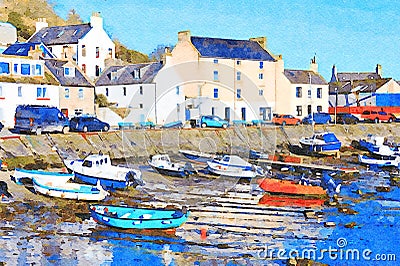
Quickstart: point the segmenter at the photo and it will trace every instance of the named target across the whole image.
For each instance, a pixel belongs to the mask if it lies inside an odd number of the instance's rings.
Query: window
[[[79,99],[83,99],[84,97],[84,95],[83,88],[79,88],[78,93],[78,97]]]
[[[46,96],[46,89],[45,87],[41,88],[42,87],[37,87],[37,98],[46,98],[47,94]]]
[[[86,73],[86,64],[82,64],[82,69],[83,73],[87,74]]]
[[[107,88],[106,87],[105,92],[105,93],[108,98],[109,94],[109,89]]]
[[[142,95],[143,95],[143,88],[141,85],[139,88],[139,94]]]
[[[3,97],[3,93],[1,92],[3,92],[2,87],[1,85],[0,87],[0,97]]]
[[[239,70],[237,73],[237,80],[241,80],[241,73]]]
[[[95,67],[95,75],[97,78],[100,74],[100,68],[97,64]]]
[[[21,74],[24,75],[30,75],[30,65],[28,64],[21,64]]]
[[[241,61],[239,60],[237,60],[236,63],[237,65],[241,65]]]
[[[126,96],[126,87],[123,87],[123,96]]]
[[[179,95],[180,93],[180,87],[178,86],[176,86],[176,95]]]
[[[143,104],[141,102],[139,105],[140,110],[141,109],[143,109]]]
[[[18,74],[18,64],[14,64],[14,74]]]
[[[237,98],[240,99],[241,97],[241,89],[237,89]]]
[[[302,116],[302,106],[296,106],[297,116]]]
[[[214,115],[215,115],[215,107],[211,107],[211,114]]]
[[[0,62],[0,74],[8,74],[10,73],[9,68],[9,63],[4,62]]]
[[[308,98],[311,98],[312,94],[312,92],[310,88],[308,91]]]
[[[42,75],[42,66],[40,64],[36,64],[35,71],[35,75]]]
[[[219,96],[218,88],[214,88],[214,97],[215,99],[220,97]]]
[[[302,96],[302,87],[296,87],[296,96],[297,98],[301,98]]]
[[[218,59],[214,59],[214,64],[218,64]]]
[[[263,69],[263,62],[259,62],[259,68],[262,69]]]
[[[99,50],[100,52],[99,47],[96,47],[96,51],[95,49],[96,53],[96,58],[99,58]]]
[[[318,105],[320,106],[317,106],[317,112],[322,112],[322,106]]]
[[[133,74],[133,78],[136,79],[140,79],[140,69],[134,69]]]
[[[22,86],[18,86],[18,97],[22,97]]]
[[[70,68],[66,67],[64,69],[64,75],[66,76],[70,76]]]
[[[113,48],[108,48],[108,54],[111,59],[113,51],[112,49]]]
[[[219,79],[218,75],[218,71],[214,71],[214,81],[218,81]]]
[[[86,45],[82,45],[82,57],[86,57]]]
[[[69,88],[65,88],[64,91],[64,97],[67,99],[69,99],[69,95],[70,91]]]
[[[259,73],[259,79],[262,80],[263,78],[263,73]]]
[[[259,96],[263,96],[264,89],[263,91],[263,89],[259,89]]]
[[[317,88],[317,98],[322,98],[322,88]]]

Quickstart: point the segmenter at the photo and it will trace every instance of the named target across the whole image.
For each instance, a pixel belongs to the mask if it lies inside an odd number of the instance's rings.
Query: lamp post
[[[338,89],[339,88],[335,87],[335,126],[337,122],[336,123],[337,117],[337,112],[338,96]]]

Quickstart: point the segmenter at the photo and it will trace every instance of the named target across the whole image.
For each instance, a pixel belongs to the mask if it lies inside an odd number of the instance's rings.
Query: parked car
[[[302,123],[305,124],[312,124],[312,123],[314,119],[315,124],[325,124],[331,122],[331,116],[329,113],[319,112],[317,113],[313,113],[313,115],[310,114],[306,116],[302,119]]]
[[[337,113],[336,116],[336,123],[341,124],[357,124],[359,122],[359,118],[352,114],[348,113]]]
[[[202,128],[208,127],[212,127],[227,128],[228,126],[228,121],[227,121],[223,119],[218,116],[212,115],[208,115],[204,116],[201,116],[200,119],[199,123]]]
[[[376,123],[379,123],[380,121],[385,122],[391,123],[392,122],[396,119],[395,118],[392,114],[384,112],[385,111],[373,111],[365,110],[361,115],[361,119],[365,121],[372,121]]]
[[[277,125],[284,125],[282,126],[289,125],[300,125],[301,121],[299,118],[295,118],[294,116],[286,114],[277,114],[279,115],[275,115],[272,119],[272,123],[276,124]]]
[[[18,132],[24,132],[35,133],[39,135],[43,132],[60,132],[64,133],[68,132],[69,128],[69,120],[58,108],[50,106],[38,105],[18,105],[16,109],[14,120],[15,120],[15,124],[14,129]]]
[[[95,131],[107,131],[110,129],[110,125],[108,123],[104,122],[93,116],[88,116],[82,115],[84,116],[78,116],[71,118],[70,123],[70,131],[84,132]]]

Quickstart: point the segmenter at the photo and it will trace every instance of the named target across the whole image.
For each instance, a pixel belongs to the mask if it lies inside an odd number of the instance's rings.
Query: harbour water
[[[14,202],[0,204],[0,261],[7,265],[196,265],[287,265],[290,257],[304,258],[330,265],[394,265],[400,258],[399,232],[400,196],[398,187],[391,184],[389,175],[383,172],[362,171],[360,176],[342,179],[342,190],[336,204],[312,204],[308,206],[284,198],[277,202],[265,200],[260,203],[264,195],[254,182],[244,182],[231,178],[190,177],[186,179],[165,177],[155,173],[146,166],[142,170],[146,185],[138,190],[115,191],[106,199],[106,203],[161,207],[170,206],[188,206],[191,211],[188,221],[175,231],[163,232],[119,230],[99,225],[88,217],[88,203],[50,198],[33,194],[29,187],[17,186],[9,181],[10,172],[0,172],[1,180],[6,180],[14,197]]]

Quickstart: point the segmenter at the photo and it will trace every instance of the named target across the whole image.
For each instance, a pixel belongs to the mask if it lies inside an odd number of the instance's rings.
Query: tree
[[[99,107],[107,107],[111,104],[108,101],[107,97],[103,94],[96,94],[95,97],[95,103],[99,105]]]
[[[167,48],[171,52],[174,46],[173,45],[169,45],[161,44],[156,47],[153,52],[149,54],[149,57],[151,61],[160,61],[162,57],[163,54],[165,54]]]
[[[115,46],[115,50],[116,58],[120,59],[128,63],[134,64],[137,63],[144,63],[149,62],[149,60],[148,56],[144,54],[137,51],[128,49],[127,47],[122,44],[117,40],[114,40]]]
[[[73,25],[82,24],[83,22],[83,21],[79,15],[76,11],[75,9],[71,9],[68,14],[66,22],[69,25]]]

